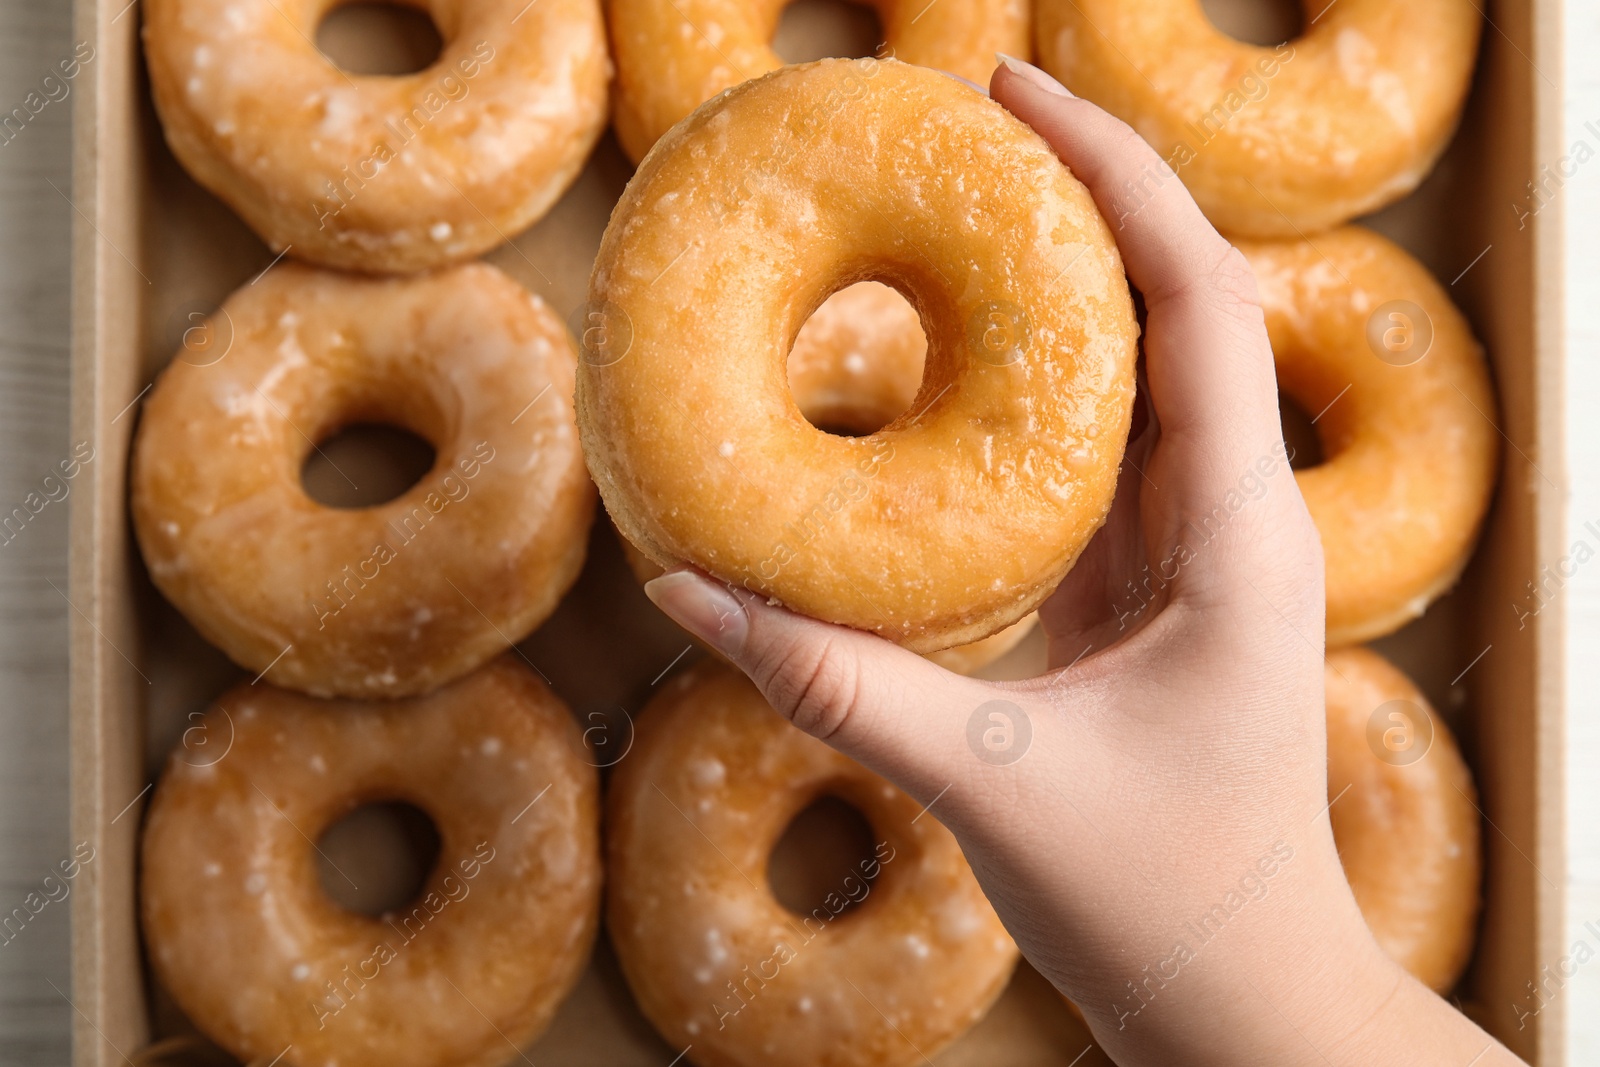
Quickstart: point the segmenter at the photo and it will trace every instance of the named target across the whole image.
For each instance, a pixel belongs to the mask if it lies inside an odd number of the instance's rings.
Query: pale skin
[[[1244,259],[1211,227],[1172,172],[1131,129],[1029,65],[1008,59],[992,76],[991,96],[1040,133],[1095,197],[1146,307],[1147,427],[1130,443],[1110,519],[1042,611],[1052,671],[1032,681],[996,684],[955,675],[878,637],[796,615],[682,569],[645,587],[660,608],[734,661],[785,717],[918,797],[956,834],[989,898],[1029,961],[1082,1009],[1098,1042],[1121,1065],[1498,1067],[1522,1061],[1386,957],[1366,928],[1339,864],[1328,815],[1323,682],[1323,563],[1319,539],[1283,454],[1274,367],[1253,277]],[[1019,707],[1033,734],[1024,756],[1007,766],[977,758],[967,730],[975,709],[997,699]],[[1202,548],[1171,564],[1186,525],[1212,512],[1254,472],[1263,485]],[[1196,925],[1222,903],[1231,917],[1200,935]],[[1128,583],[1147,589],[1142,610]],[[1137,211],[1129,211],[1127,189],[1138,188]]]

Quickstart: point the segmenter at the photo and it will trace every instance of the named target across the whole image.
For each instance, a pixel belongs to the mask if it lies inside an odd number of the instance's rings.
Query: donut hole
[[[334,902],[346,910],[376,918],[405,907],[418,899],[440,856],[441,840],[435,823],[424,811],[404,801],[384,801],[363,804],[325,828],[316,845],[319,878],[323,889]]]
[[[324,16],[315,33],[316,45],[325,57],[346,73],[374,76],[395,76],[415,73],[433,65],[443,51],[443,40],[436,25],[424,9],[403,4],[362,2],[336,5]]]
[[[1306,13],[1297,0],[1202,0],[1202,7],[1207,18],[1218,31],[1242,43],[1268,47],[1282,44],[1300,37],[1306,30]],[[1324,10],[1329,0],[1313,0],[1313,18]]]
[[[876,839],[869,820],[853,805],[835,795],[822,795],[795,816],[774,846],[768,862],[768,885],[781,906],[798,916],[829,915],[836,918],[852,911],[863,903],[880,869],[875,860]]]
[[[772,49],[788,64],[803,63],[825,58],[858,58],[874,54],[884,41],[882,25],[875,11],[866,5],[836,0],[795,0],[782,9],[772,41]]]
[[[924,377],[927,337],[919,313],[907,298],[891,285],[870,281],[847,286],[830,294],[798,330],[787,363],[790,389],[800,413],[815,429],[840,437],[860,437],[874,434],[910,409]]]
[[[315,501],[329,507],[351,509],[377,506],[399,497],[416,484],[433,468],[436,457],[431,443],[406,429],[386,424],[358,423],[342,427],[310,449],[301,468],[302,488]]]
[[[1321,465],[1326,460],[1313,415],[1286,393],[1279,392],[1280,421],[1291,468],[1295,470],[1307,469]]]

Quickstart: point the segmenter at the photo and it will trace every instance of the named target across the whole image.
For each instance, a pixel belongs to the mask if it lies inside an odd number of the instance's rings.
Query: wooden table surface
[[[51,102],[13,139],[0,145],[0,504],[9,512],[68,454],[69,235],[71,222],[70,98]],[[49,504],[15,539],[0,546],[0,914],[19,904],[68,853],[67,696],[66,501]],[[1569,926],[1572,938],[1600,946],[1584,923],[1600,928],[1600,685],[1600,567],[1579,569],[1551,610],[1565,611],[1569,626]],[[1600,516],[1600,162],[1580,167],[1560,193],[1568,223],[1569,469],[1573,476],[1570,526],[1576,541],[1584,523]],[[69,1057],[68,910],[64,902],[47,906],[17,937],[0,945],[0,1066],[62,1067]],[[63,0],[0,0],[0,114],[20,104],[55,60],[73,52],[71,9]],[[1567,140],[1600,148],[1600,136],[1584,126],[1600,117],[1600,0],[1569,0],[1566,41]],[[1571,1063],[1576,1067],[1600,1067],[1600,961],[1581,968],[1570,984]]]

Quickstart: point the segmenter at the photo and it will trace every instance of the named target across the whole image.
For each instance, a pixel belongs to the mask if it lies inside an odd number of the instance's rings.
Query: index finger
[[[1236,480],[1239,468],[1281,441],[1275,372],[1252,272],[1244,258],[1208,222],[1173,170],[1132,128],[1090,102],[1077,98],[1037,67],[1004,57],[991,82],[992,97],[1038,132],[1089,190],[1112,228],[1131,282],[1143,293],[1149,318],[1145,349],[1151,400],[1164,436],[1181,438],[1198,464],[1193,487],[1207,494]]]

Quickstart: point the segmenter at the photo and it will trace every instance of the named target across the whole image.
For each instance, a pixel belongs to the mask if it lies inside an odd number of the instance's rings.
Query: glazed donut
[[[1361,647],[1330,652],[1326,667],[1330,818],[1344,869],[1362,913],[1380,946],[1409,972],[1438,993],[1453,987],[1471,955],[1480,900],[1480,828],[1472,779],[1450,732],[1413,683],[1377,653]]]
[[[327,266],[366,271],[414,271],[475,257],[541,218],[573,181],[605,126],[610,67],[599,0],[406,0],[430,15],[445,43],[439,58],[427,69],[401,76],[354,76],[339,69],[312,44],[323,16],[344,0],[147,0],[143,35],[152,93],[169,148],[189,173],[236,212],[275,250]]]
[[[1230,39],[1210,24],[1199,0],[1040,0],[1035,12],[1040,63],[1070,89],[1129,123],[1177,173],[1210,220],[1226,234],[1269,237],[1321,231],[1401,199],[1432,170],[1457,125],[1472,76],[1483,16],[1474,0],[1346,0],[1303,4],[1311,23],[1303,36],[1274,49]],[[1120,198],[1119,214],[1134,213],[1168,175],[1155,173]]]
[[[609,328],[587,332],[578,382],[578,411],[586,458],[618,530],[661,567],[687,563],[809,615],[877,632],[921,653],[987,638],[1031,613],[1063,577],[1107,514],[1130,421],[1137,328],[1116,245],[1089,195],[1036,134],[971,87],[922,67],[868,58],[789,67],[726,92],[672,131],[639,170],[610,219],[592,277],[588,314]],[[803,418],[788,387],[786,360],[799,327],[831,292],[864,279],[890,282],[916,306],[928,336],[927,371],[912,407],[870,436],[851,438],[825,433]]]
[[[1491,496],[1498,462],[1494,395],[1482,353],[1463,316],[1428,271],[1397,246],[1364,228],[1348,227],[1304,241],[1238,243],[1255,271],[1281,390],[1313,415],[1325,462],[1297,472],[1298,483],[1321,536],[1326,562],[1327,644],[1332,647],[1367,641],[1405,625],[1454,584],[1467,562]]]
[[[614,125],[621,146],[636,165],[665,133],[703,103],[735,85],[778,69],[786,63],[771,47],[786,0],[605,0],[606,18],[617,68]],[[925,0],[868,0],[882,22],[886,39],[879,52],[905,62],[945,71],[986,87],[998,52],[1022,57],[1030,52],[1029,5],[1023,0],[963,0],[959,3],[930,4]]]
[[[202,634],[242,666],[280,685],[324,696],[395,697],[425,692],[479,666],[547,618],[582,567],[595,496],[583,468],[570,404],[575,357],[566,329],[541,301],[491,266],[477,263],[414,278],[372,280],[284,263],[230,297],[205,328],[216,341],[200,360],[182,350],[150,393],[135,443],[131,476],[133,524],[153,581]],[[432,443],[437,462],[415,487],[388,503],[361,509],[328,508],[307,496],[300,481],[301,464],[319,442],[344,425],[375,421],[400,425]]]
[[[674,678],[640,715],[632,756],[618,766],[607,796],[607,927],[627,981],[642,1011],[665,1037],[703,1067],[816,1067],[890,1067],[923,1062],[981,1018],[1009,980],[1018,952],[977,884],[953,836],[914,800],[776,715],[748,680],[725,666],[706,660]],[[793,817],[825,794],[853,803],[870,821],[877,844],[873,855],[807,916],[786,910],[767,886],[768,857]]]
[[[196,1026],[243,1061],[264,1062],[293,1048],[285,1063],[435,1067],[500,1065],[544,1029],[584,968],[597,929],[601,883],[597,778],[571,714],[531,671],[505,657],[427,697],[384,703],[327,702],[262,685],[242,684],[222,696],[197,726],[218,749],[189,746],[174,751],[153,797],[141,847],[142,927],[155,974]],[[386,799],[410,801],[432,817],[440,837],[439,861],[415,903],[373,919],[338,907],[319,886],[317,839],[324,829],[364,803]]]

